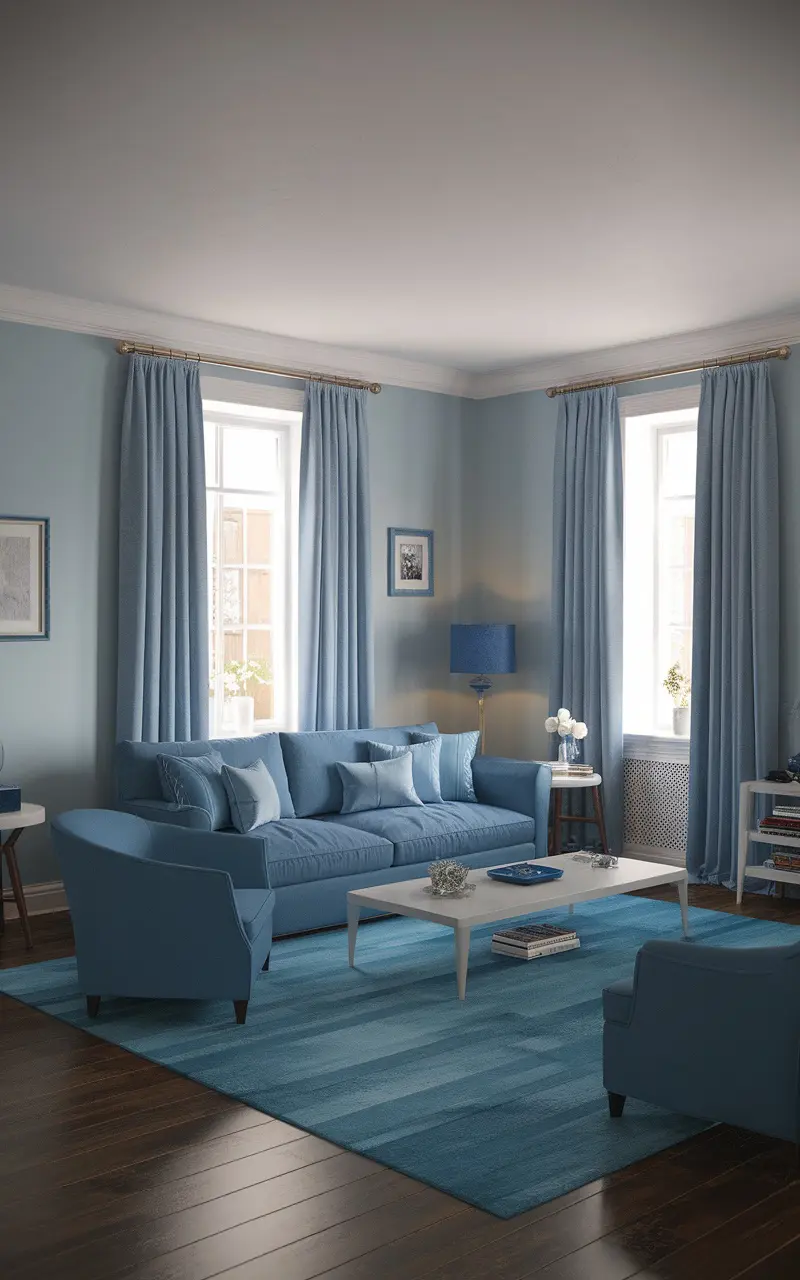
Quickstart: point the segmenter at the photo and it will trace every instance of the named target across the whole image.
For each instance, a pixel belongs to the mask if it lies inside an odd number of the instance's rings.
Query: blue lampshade
[[[455,673],[485,674],[510,673],[516,672],[515,637],[515,626],[511,624],[452,624],[451,629],[451,643],[450,672]]]

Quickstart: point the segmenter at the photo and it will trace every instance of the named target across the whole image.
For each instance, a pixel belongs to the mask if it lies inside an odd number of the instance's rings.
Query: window
[[[210,726],[215,737],[296,726],[296,467],[300,412],[204,399],[209,578],[210,588]],[[257,675],[244,686],[235,664],[253,664]],[[231,701],[236,694],[254,698],[253,719],[248,716],[249,705]]]
[[[623,718],[625,733],[657,736],[672,733],[672,703],[661,682],[675,662],[691,678],[695,485],[697,438],[697,405],[656,412],[636,413],[636,397],[628,407],[622,402],[624,421],[624,629]]]

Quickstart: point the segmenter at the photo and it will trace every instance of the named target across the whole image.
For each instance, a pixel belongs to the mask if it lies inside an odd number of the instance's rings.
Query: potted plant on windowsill
[[[249,688],[268,683],[270,672],[268,665],[261,659],[252,658],[245,662],[230,660],[224,664],[222,676],[222,688],[226,706],[230,714],[231,726],[241,736],[253,735],[255,720],[255,700],[253,694],[248,692]]]
[[[677,661],[670,667],[664,680],[663,685],[673,701],[673,731],[676,736],[688,737],[690,730],[690,705],[691,683],[689,678],[681,669],[680,665]]]

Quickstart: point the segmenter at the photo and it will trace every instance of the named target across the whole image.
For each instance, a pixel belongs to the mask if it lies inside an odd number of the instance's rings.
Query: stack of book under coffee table
[[[504,929],[493,934],[491,948],[493,952],[526,960],[530,960],[544,956],[579,948],[580,941],[575,930],[547,924],[532,924]]]

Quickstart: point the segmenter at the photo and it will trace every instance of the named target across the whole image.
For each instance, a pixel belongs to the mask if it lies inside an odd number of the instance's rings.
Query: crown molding
[[[467,398],[482,399],[542,389],[571,382],[631,375],[631,380],[643,369],[681,364],[695,364],[713,358],[740,354],[763,347],[800,343],[800,311],[740,321],[732,324],[620,346],[570,355],[471,375],[462,394]]]
[[[340,374],[402,387],[478,400],[543,389],[585,379],[618,377],[661,365],[688,364],[783,343],[800,344],[800,312],[785,313],[657,339],[480,372],[475,372],[382,354],[280,336],[240,327],[84,300],[0,283],[0,320],[182,349],[251,362],[311,369],[331,375]]]
[[[466,397],[470,376],[457,369],[370,352],[280,336],[240,327],[84,300],[0,283],[0,320],[124,340],[197,351],[221,357],[343,375],[394,386]]]

